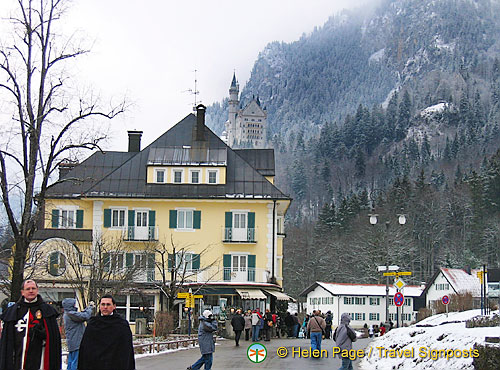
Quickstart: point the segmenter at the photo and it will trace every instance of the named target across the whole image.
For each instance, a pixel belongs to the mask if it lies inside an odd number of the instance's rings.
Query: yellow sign
[[[177,298],[184,298],[185,300],[185,307],[192,308],[196,307],[195,306],[195,299],[199,298],[203,298],[203,295],[194,295],[191,293],[178,293],[177,296]]]
[[[387,272],[383,273],[383,276],[407,276],[412,275],[412,272],[406,272],[402,271],[404,272]]]
[[[393,285],[399,290],[400,290],[407,284],[401,279],[397,279],[394,283]]]

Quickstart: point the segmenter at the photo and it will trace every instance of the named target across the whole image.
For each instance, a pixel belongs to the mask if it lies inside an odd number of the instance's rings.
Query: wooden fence
[[[148,353],[159,352],[163,349],[177,349],[181,347],[187,347],[190,345],[196,345],[198,342],[198,337],[193,337],[195,338],[182,339],[166,341],[134,345],[134,351],[136,354],[140,353]],[[147,347],[148,351],[144,352]]]

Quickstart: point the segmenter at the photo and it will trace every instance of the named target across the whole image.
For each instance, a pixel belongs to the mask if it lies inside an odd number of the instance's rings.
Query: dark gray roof
[[[239,155],[254,168],[260,173],[264,176],[275,176],[275,164],[274,149],[236,149],[235,152]]]
[[[256,198],[291,199],[271,183],[255,168],[251,164],[225,144],[221,139],[205,126],[203,126],[203,140],[196,140],[196,115],[190,114],[140,152],[136,153],[118,153],[114,152],[98,155],[92,160],[96,153],[67,174],[65,178],[79,178],[83,180],[76,187],[74,183],[62,183],[51,188],[47,195],[49,198],[68,197],[126,197],[149,198]],[[174,157],[167,158],[167,154],[171,155],[175,153],[188,161],[190,165],[205,165],[206,160],[214,159],[220,162],[227,161],[226,184],[221,185],[189,184],[146,184],[147,165],[153,160],[160,158],[163,163],[174,163]],[[244,154],[257,164],[261,157],[255,154]],[[263,158],[274,159],[274,154],[266,153]],[[262,169],[267,170],[275,165],[266,164]],[[181,150],[190,146],[188,153]]]
[[[95,184],[122,164],[133,156],[137,154],[136,152],[122,152],[111,151],[107,152],[95,152],[80,164],[76,166],[64,176],[61,178],[68,180],[54,186],[48,191],[48,195],[65,193],[67,197],[73,195],[71,194],[79,195],[85,192],[85,190]]]
[[[40,229],[34,232],[33,240],[44,240],[52,238],[61,238],[73,241],[92,241],[92,229]]]

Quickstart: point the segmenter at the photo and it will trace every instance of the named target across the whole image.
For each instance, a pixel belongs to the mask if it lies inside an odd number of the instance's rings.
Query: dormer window
[[[165,170],[163,169],[156,169],[155,172],[155,182],[158,183],[165,183]]]
[[[211,184],[217,184],[218,182],[218,170],[208,170],[208,183]]]
[[[182,183],[183,174],[183,170],[181,169],[177,169],[173,170],[173,182],[176,183]]]
[[[200,183],[200,171],[198,170],[192,170],[191,172],[190,170],[191,182],[192,184],[196,184]]]

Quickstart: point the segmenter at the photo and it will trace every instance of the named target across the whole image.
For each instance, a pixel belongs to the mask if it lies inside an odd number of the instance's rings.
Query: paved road
[[[335,343],[331,340],[323,340],[322,345],[322,349],[328,350],[328,358],[319,359],[303,358],[292,358],[291,353],[292,347],[305,349],[310,349],[310,341],[305,339],[274,339],[270,342],[261,342],[267,347],[267,357],[263,362],[256,364],[249,361],[246,352],[248,346],[251,342],[240,341],[240,347],[234,347],[234,341],[230,340],[219,341],[214,356],[213,369],[250,369],[254,370],[259,368],[270,369],[338,369],[341,365],[341,360],[338,358],[332,358],[332,348]],[[171,353],[141,358],[136,360],[136,365],[138,370],[144,370],[185,369],[200,357],[200,353],[198,348],[195,348]],[[368,339],[359,339],[354,344],[354,349],[365,349],[370,340]],[[277,349],[282,346],[286,347],[290,354],[285,358],[278,357]],[[356,370],[357,360],[353,365]]]

